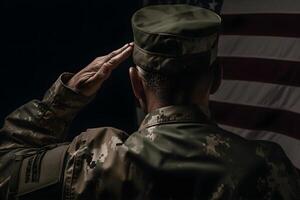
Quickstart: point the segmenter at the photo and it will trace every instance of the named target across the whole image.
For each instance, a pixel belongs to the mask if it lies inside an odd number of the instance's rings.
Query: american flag
[[[221,13],[223,20],[223,29],[219,41],[219,56],[223,70],[223,82],[218,92],[211,97],[211,108],[215,118],[219,125],[225,129],[249,139],[267,140],[279,143],[295,166],[300,169],[300,0],[226,0],[222,1],[212,0],[192,1],[170,1],[173,3],[185,3],[197,5],[211,9]],[[159,3],[166,3],[166,1],[156,2]]]

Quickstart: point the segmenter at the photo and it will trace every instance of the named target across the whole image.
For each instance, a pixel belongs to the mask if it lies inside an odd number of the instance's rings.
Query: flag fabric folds
[[[300,165],[300,55],[300,30],[299,26],[300,14],[300,1],[294,0],[224,0],[221,12],[223,20],[223,29],[219,41],[219,57],[224,70],[224,79],[220,89],[216,94],[212,96],[211,108],[218,123],[224,128],[249,139],[268,140],[280,144],[295,166],[299,169]]]

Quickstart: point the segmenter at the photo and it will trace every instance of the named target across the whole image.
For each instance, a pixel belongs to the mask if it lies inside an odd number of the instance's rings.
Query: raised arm
[[[34,146],[38,147],[56,143],[63,142],[68,130],[70,124],[80,109],[86,105],[91,100],[93,95],[99,90],[102,84],[110,75],[113,69],[114,69],[131,54],[132,48],[132,44],[127,44],[121,48],[107,55],[95,59],[92,63],[76,74],[64,73],[59,78],[47,92],[42,101],[34,100],[22,106],[10,114],[5,120],[4,126],[0,131],[0,149],[13,148],[23,146]]]

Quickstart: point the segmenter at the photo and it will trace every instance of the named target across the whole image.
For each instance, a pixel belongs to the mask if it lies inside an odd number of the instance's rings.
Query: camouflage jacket
[[[250,141],[221,129],[195,106],[171,106],[161,108],[147,115],[138,130],[129,136],[123,131],[113,128],[107,127],[88,129],[75,138],[71,143],[63,143],[69,126],[76,113],[92,99],[77,94],[62,83],[72,75],[64,73],[46,94],[42,101],[34,100],[21,107],[8,116],[0,133],[0,199],[68,199],[139,199],[143,200],[172,199],[237,199],[241,200],[252,199],[300,199],[300,188],[299,175],[281,148],[274,143],[262,141]]]

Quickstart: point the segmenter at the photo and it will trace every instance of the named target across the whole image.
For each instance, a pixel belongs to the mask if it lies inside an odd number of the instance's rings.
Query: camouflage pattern
[[[19,108],[6,117],[4,125],[0,131],[0,199],[6,199],[14,178],[13,174],[14,170],[13,166],[20,160],[34,155],[41,154],[48,150],[58,146],[65,141],[65,137],[68,131],[68,127],[78,111],[93,99],[79,95],[67,87],[64,82],[70,78],[73,75],[65,72],[46,93],[42,101],[37,100],[33,100]]]
[[[58,184],[48,185],[43,188],[38,187],[27,194],[28,199],[36,199],[42,195],[44,199],[59,199],[51,197],[53,193],[58,195],[60,199],[140,199],[147,200],[168,199],[208,199],[212,200],[223,199],[279,199],[292,200],[300,199],[300,188],[299,175],[281,148],[274,143],[261,141],[249,141],[238,136],[221,129],[196,106],[171,106],[161,108],[148,114],[138,130],[129,136],[124,131],[108,127],[89,129],[79,135],[67,146],[61,177]],[[13,184],[10,178],[14,176],[14,171],[8,170],[14,166],[17,155],[35,155],[43,149],[48,152],[62,146],[63,139],[69,124],[77,112],[92,99],[74,93],[64,86],[62,79],[67,79],[69,75],[65,74],[54,85],[42,101],[32,101],[9,115],[0,134],[1,139],[0,152],[0,195],[1,199],[5,199]],[[14,199],[14,195],[10,195],[10,199]],[[62,157],[58,154],[57,159]],[[48,175],[53,176],[53,172]]]
[[[299,175],[283,151],[277,144],[263,141],[250,141],[228,132],[221,129],[212,121],[196,106],[171,106],[159,109],[147,115],[142,124],[138,132],[133,134],[125,143],[135,161],[138,170],[137,174],[143,174],[143,179],[133,178],[140,180],[136,184],[145,187],[148,193],[148,197],[142,199],[300,199],[300,192],[299,194],[300,182]],[[144,173],[144,169],[148,169],[147,173]]]
[[[141,9],[134,14],[132,18],[132,26],[134,37],[135,49],[134,47],[133,57],[135,64],[147,71],[152,71],[162,73],[177,73],[180,71],[190,70],[195,68],[197,69],[207,65],[211,65],[216,61],[217,51],[218,36],[221,23],[221,17],[212,11],[199,7],[188,5],[156,5],[154,6],[149,6]]]

